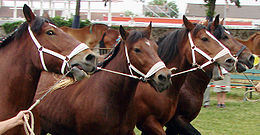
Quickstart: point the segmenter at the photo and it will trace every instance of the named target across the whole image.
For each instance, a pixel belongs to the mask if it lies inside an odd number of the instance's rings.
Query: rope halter
[[[128,53],[127,48],[125,45],[125,53],[127,61],[127,62],[129,69],[130,72],[132,76],[133,75],[133,71],[134,71],[138,74],[142,76],[144,80],[145,81],[154,74],[158,71],[163,68],[166,68],[165,64],[161,61],[158,62],[151,67],[149,71],[145,74],[143,73],[139,70],[133,65],[131,64]]]
[[[127,61],[128,67],[130,72],[130,76],[129,74],[127,74],[115,71],[109,70],[110,69],[105,69],[101,67],[97,67],[97,69],[98,69],[108,72],[121,75],[124,76],[125,76],[136,79],[144,81],[148,81],[146,80],[158,71],[163,68],[166,68],[165,64],[161,61],[158,62],[154,64],[146,74],[145,74],[139,70],[133,65],[131,63],[129,58],[127,46],[125,46],[125,53]],[[135,76],[133,73],[133,71],[140,75],[142,77]],[[147,42],[146,43],[147,45]]]
[[[61,68],[61,73],[64,74],[65,72],[65,66],[70,67],[69,63],[68,63],[70,59],[79,53],[89,48],[86,44],[82,43],[80,44],[75,48],[72,51],[69,55],[65,56],[62,55],[53,51],[43,47],[38,41],[34,35],[32,31],[30,26],[28,24],[28,30],[31,37],[39,52],[39,54],[42,66],[45,71],[49,71],[48,70],[45,63],[43,55],[44,52],[56,57],[62,60],[63,60],[63,62]],[[54,25],[50,24],[48,24],[55,28],[58,28]]]
[[[222,57],[227,54],[228,54],[237,61],[237,59],[233,56],[232,55],[229,49],[226,47],[218,40],[209,32],[206,29],[206,34],[208,35],[220,45],[223,49],[216,54],[213,58],[197,47],[194,43],[191,36],[191,34],[189,31],[188,36],[191,48],[192,56],[192,66],[195,67],[188,70],[176,73],[171,75],[171,77],[182,74],[193,71],[198,69],[202,69],[207,66],[215,62],[215,60]],[[195,51],[202,55],[204,57],[208,60],[207,62],[201,65],[197,64],[195,55]]]
[[[197,47],[196,46],[192,40],[190,31],[188,34],[189,40],[191,46],[192,56],[193,64],[191,65],[196,66],[197,66],[201,68],[201,69],[205,67],[214,62],[215,62],[215,60],[222,57],[227,54],[229,54],[232,58],[236,59],[237,58],[233,57],[229,49],[226,47],[218,40],[209,32],[206,29],[206,34],[208,35],[220,45],[223,49],[216,54],[213,58]],[[195,51],[202,55],[203,56],[207,59],[208,59],[208,62],[205,63],[201,65],[199,65],[196,63],[195,52]]]

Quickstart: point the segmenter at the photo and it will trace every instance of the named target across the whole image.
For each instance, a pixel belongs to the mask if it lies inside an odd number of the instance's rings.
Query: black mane
[[[217,25],[215,28],[214,32],[212,34],[218,39],[220,39],[224,38],[225,34],[224,35],[226,28],[225,30],[224,26],[220,25]],[[210,22],[207,27],[207,30],[210,31],[211,31],[211,27],[213,24],[214,23]]]
[[[158,50],[158,54],[159,56],[166,65],[173,57],[177,56],[179,52],[178,51],[177,45],[182,43],[184,39],[184,36],[187,35],[188,31],[186,28],[182,28],[184,29],[176,30],[174,31],[161,38],[157,41],[158,46],[159,46]],[[207,28],[203,25],[197,24],[193,24],[195,25],[194,32],[193,31],[192,35],[196,35],[201,29],[205,29]]]
[[[9,35],[2,39],[2,43],[0,43],[0,48],[4,47],[9,43],[14,40],[17,40],[21,38],[25,31],[26,32],[28,28],[28,24],[29,23],[25,22],[22,24],[10,34]],[[37,34],[38,34],[41,32],[42,24],[43,26],[44,22],[46,22],[50,23],[50,21],[48,19],[40,17],[36,17],[34,22],[33,23],[31,27],[31,30]]]

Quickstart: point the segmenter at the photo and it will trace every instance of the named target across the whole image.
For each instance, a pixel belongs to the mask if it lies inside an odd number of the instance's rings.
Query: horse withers
[[[21,110],[28,109],[32,104],[34,96],[37,86],[41,71],[45,70],[50,72],[54,72],[60,74],[73,70],[72,75],[75,77],[79,70],[83,70],[87,72],[94,72],[96,68],[96,57],[92,51],[86,46],[82,44],[49,22],[47,19],[35,16],[31,9],[26,5],[23,6],[23,11],[26,21],[15,31],[2,42],[0,46],[0,59],[2,64],[0,64],[0,77],[1,85],[0,87],[1,91],[0,100],[0,121],[8,119],[16,115]],[[19,134],[25,134],[21,125],[10,130],[6,134],[18,135]]]
[[[137,85],[140,79],[149,83],[153,87],[159,91],[161,91],[170,87],[170,70],[167,69],[157,54],[157,44],[150,39],[151,29],[151,23],[145,30],[141,31],[133,30],[129,32],[120,27],[120,34],[122,38],[120,42],[115,46],[111,54],[103,64],[102,70],[94,74],[88,79],[84,79],[81,81],[62,89],[56,90],[52,94],[47,96],[45,100],[37,107],[40,114],[42,129],[52,134],[60,134],[67,135],[76,134],[107,135],[127,135],[134,134],[133,131],[135,125],[133,113],[134,108],[133,103],[133,99]],[[103,71],[104,69],[119,72],[121,75]],[[41,92],[40,87],[37,92]]]

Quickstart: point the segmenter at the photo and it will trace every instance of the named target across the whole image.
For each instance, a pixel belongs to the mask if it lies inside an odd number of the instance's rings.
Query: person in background
[[[11,129],[19,125],[25,124],[24,123],[23,116],[26,115],[28,119],[29,117],[28,111],[23,110],[25,111],[20,111],[16,116],[7,120],[1,121],[0,124],[0,135],[4,133],[10,129]]]
[[[217,93],[217,107],[220,108],[224,108],[226,107],[225,104],[226,93],[230,91],[230,87],[214,87],[213,91]],[[224,68],[220,67],[223,75],[224,76],[223,80],[215,81],[214,80],[214,85],[225,86],[230,86],[230,73],[227,72]]]
[[[260,92],[260,81],[255,87],[256,90],[259,94]]]
[[[211,87],[207,87],[204,93],[203,98],[203,107],[206,108],[210,106],[210,91]]]

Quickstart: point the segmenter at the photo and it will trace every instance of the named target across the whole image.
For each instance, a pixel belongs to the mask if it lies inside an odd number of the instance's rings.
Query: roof
[[[255,6],[241,5],[241,8],[239,8],[236,6],[232,5],[228,5],[226,16],[226,18],[237,18],[254,19],[260,19],[260,6]],[[206,6],[205,8],[204,4],[192,4],[188,3],[186,10],[185,15],[189,17],[205,17],[206,15]],[[215,13],[218,14],[220,14],[220,17],[224,17],[224,9],[225,5],[216,5],[215,9]]]

